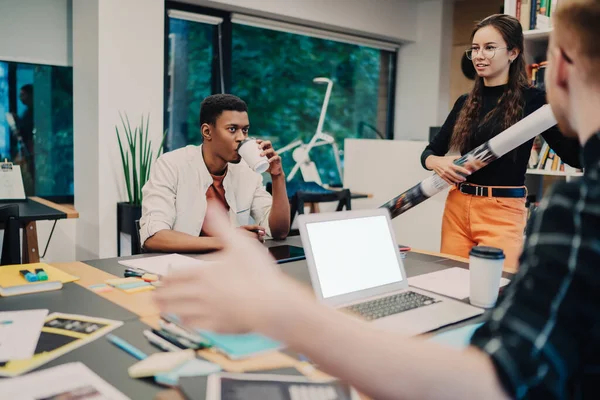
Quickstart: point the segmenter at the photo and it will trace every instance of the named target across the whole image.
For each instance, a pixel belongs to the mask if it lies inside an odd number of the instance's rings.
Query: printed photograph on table
[[[54,313],[46,317],[33,357],[26,359],[9,361],[0,366],[0,376],[8,377],[21,375],[75,349],[93,341],[99,338],[122,325],[121,321],[90,317],[82,315]]]
[[[98,330],[106,326],[106,324],[102,324],[95,322],[76,320],[78,319],[67,319],[57,318],[50,321],[46,322],[44,326],[50,328],[60,329],[73,332],[81,333],[87,335],[92,334]]]

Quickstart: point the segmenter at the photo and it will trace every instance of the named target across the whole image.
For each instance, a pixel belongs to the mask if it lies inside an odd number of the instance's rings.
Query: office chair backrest
[[[0,264],[1,265],[21,264],[20,249],[20,243],[19,230],[20,226],[19,221],[19,208],[17,204],[8,204],[0,206],[0,223],[3,223],[4,227],[4,234]]]
[[[132,237],[132,255],[135,255],[140,254],[144,252],[142,246],[141,242],[140,229],[140,222],[139,220],[135,220],[135,233]]]

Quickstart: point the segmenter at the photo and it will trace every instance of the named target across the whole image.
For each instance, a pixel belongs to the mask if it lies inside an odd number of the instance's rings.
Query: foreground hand
[[[266,156],[269,162],[270,166],[267,172],[274,176],[281,175],[283,172],[281,158],[273,148],[271,141],[264,141],[258,138],[256,141],[262,151],[261,156]]]
[[[257,242],[241,234],[241,230],[232,228],[224,210],[216,206],[208,208],[207,226],[211,234],[221,240],[224,246],[217,261],[201,268],[192,268],[173,273],[163,278],[163,286],[156,290],[154,298],[161,312],[177,314],[184,324],[192,327],[227,333],[239,333],[253,331],[260,331],[265,326],[278,323],[282,317],[289,313],[289,302],[300,297],[308,297],[304,289],[282,273],[264,247]]]
[[[239,227],[240,233],[241,233],[249,237],[256,239],[260,242],[263,243],[265,239],[266,233],[266,232],[265,228],[259,225],[244,225],[246,226],[241,226]]]
[[[466,180],[465,176],[469,176],[471,173],[468,169],[454,164],[454,161],[461,157],[457,156],[449,156],[445,157],[431,156],[426,159],[426,166],[434,171],[434,172],[451,185],[455,185],[463,182]]]

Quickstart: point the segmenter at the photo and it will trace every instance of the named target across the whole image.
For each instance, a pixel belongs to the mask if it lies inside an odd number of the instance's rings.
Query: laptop
[[[318,300],[330,306],[357,314],[383,329],[410,334],[420,334],[482,314],[483,310],[462,302],[409,286],[387,208],[343,212],[303,214],[299,216],[299,228],[313,287]]]

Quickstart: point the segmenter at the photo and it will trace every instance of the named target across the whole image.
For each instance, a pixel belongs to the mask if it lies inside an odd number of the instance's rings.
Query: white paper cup
[[[249,165],[251,169],[258,173],[263,173],[267,171],[269,167],[269,163],[267,157],[260,155],[262,151],[258,146],[256,139],[248,138],[240,143],[238,147],[238,152],[244,161]]]
[[[502,250],[494,247],[476,246],[470,250],[470,302],[472,305],[484,308],[490,308],[495,306],[497,300],[505,256]]]

